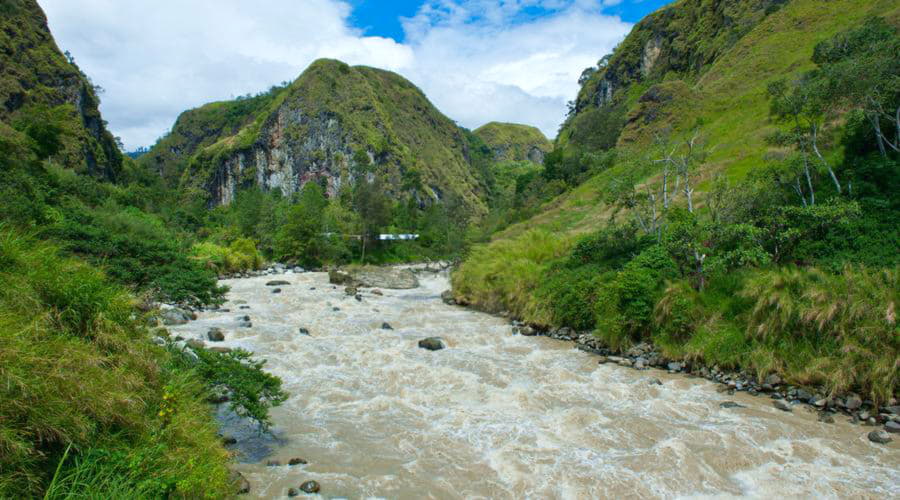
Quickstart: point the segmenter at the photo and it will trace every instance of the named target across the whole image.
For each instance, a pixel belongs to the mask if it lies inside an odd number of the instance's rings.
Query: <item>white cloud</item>
[[[122,136],[128,148],[151,144],[169,130],[179,112],[212,101],[259,91],[281,81],[295,79],[315,58],[326,57],[398,71],[423,89],[441,111],[471,129],[493,119],[535,124],[552,138],[565,114],[565,102],[575,96],[578,76],[623,38],[630,26],[614,17],[601,15],[599,0],[434,0],[426,3],[414,18],[403,20],[408,42],[402,45],[391,39],[365,36],[348,24],[350,5],[337,0],[190,0],[39,0],[49,19],[51,29],[62,50],[70,50],[83,70],[105,89],[102,111],[114,134]],[[555,9],[552,15],[529,19],[526,14],[533,8]]]

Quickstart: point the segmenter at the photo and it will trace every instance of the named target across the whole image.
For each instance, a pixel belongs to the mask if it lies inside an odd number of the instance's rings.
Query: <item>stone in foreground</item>
[[[787,412],[792,412],[793,410],[790,404],[787,402],[783,400],[777,400],[773,401],[773,406],[777,409]]]
[[[869,441],[879,444],[887,444],[893,441],[887,432],[880,430],[869,432],[868,437]]]
[[[226,340],[223,331],[219,328],[214,327],[209,330],[207,334],[207,338],[211,341],[216,342],[220,342]]]
[[[445,348],[445,346],[442,339],[437,337],[431,337],[419,341],[418,345],[420,348],[432,351],[437,351]]]
[[[308,494],[312,494],[320,492],[320,485],[315,481],[307,481],[300,485],[300,489],[304,492]]]

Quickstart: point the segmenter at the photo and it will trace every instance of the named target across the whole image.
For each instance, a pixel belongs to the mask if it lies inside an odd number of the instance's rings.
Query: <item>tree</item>
[[[324,256],[324,246],[323,223],[325,211],[328,203],[321,186],[315,182],[308,182],[304,186],[300,194],[298,202],[290,207],[286,219],[278,231],[275,244],[276,255],[280,258],[294,260],[308,266],[320,265]]]
[[[820,68],[814,74],[820,85],[828,89],[828,97],[839,107],[862,109],[871,126],[880,152],[883,158],[889,149],[896,153],[900,151],[900,59],[897,54],[900,50],[900,38],[896,28],[881,18],[870,18],[863,26],[840,33],[816,46],[812,59]]]
[[[353,191],[353,207],[359,217],[361,245],[361,260],[365,261],[366,249],[369,244],[377,240],[381,228],[387,225],[390,221],[391,208],[386,196],[382,178],[375,174],[370,181],[367,175],[357,179]]]

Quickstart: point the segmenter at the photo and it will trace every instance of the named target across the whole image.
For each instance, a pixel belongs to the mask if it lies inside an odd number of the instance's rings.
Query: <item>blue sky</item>
[[[354,27],[363,30],[365,35],[391,38],[400,43],[406,41],[401,19],[415,16],[426,0],[348,0],[353,9],[350,21]],[[606,14],[619,16],[624,22],[635,23],[650,13],[675,0],[624,0],[613,5],[609,5],[600,9]],[[556,11],[539,7],[528,7],[520,14],[526,21],[541,17],[553,15]]]
[[[61,49],[71,51],[81,68],[103,89],[101,110],[113,133],[121,137],[128,149],[150,145],[169,131],[181,112],[211,102],[259,92],[281,82],[294,80],[317,58],[335,58],[354,65],[366,65],[397,72],[419,87],[439,110],[464,127],[473,129],[493,120],[537,125],[550,139],[556,135],[566,113],[566,103],[578,94],[578,76],[616,46],[640,18],[669,2],[665,0],[259,0],[37,0],[47,14],[50,27]]]

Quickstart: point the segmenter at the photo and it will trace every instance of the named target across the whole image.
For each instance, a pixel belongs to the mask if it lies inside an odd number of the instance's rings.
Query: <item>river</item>
[[[268,360],[266,369],[282,378],[291,399],[272,411],[276,440],[243,431],[238,449],[246,451],[236,468],[250,481],[252,497],[279,498],[308,479],[321,483],[323,497],[368,498],[728,498],[732,497],[899,498],[900,492],[900,446],[871,444],[865,434],[873,428],[854,425],[838,414],[835,424],[818,423],[815,413],[799,407],[789,414],[775,409],[768,398],[718,392],[714,383],[655,370],[639,371],[597,362],[597,358],[554,339],[513,335],[507,320],[442,303],[438,295],[449,286],[445,275],[424,275],[419,289],[382,291],[380,296],[363,289],[361,302],[329,284],[325,273],[290,274],[224,281],[231,289],[227,312],[203,312],[198,320],[171,330],[187,338],[204,338],[210,326],[223,328],[227,340],[215,345],[245,348]],[[448,348],[434,353],[417,347],[418,339],[441,336]],[[265,282],[281,278],[291,282],[275,295]],[[238,314],[250,315],[253,328],[237,327]],[[295,456],[308,460],[308,465],[286,465]],[[723,401],[738,402],[746,408],[721,408]],[[300,327],[310,330],[309,336],[298,333]],[[284,465],[266,466],[271,459]],[[238,310],[243,300],[250,309]]]

